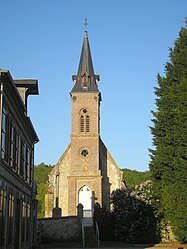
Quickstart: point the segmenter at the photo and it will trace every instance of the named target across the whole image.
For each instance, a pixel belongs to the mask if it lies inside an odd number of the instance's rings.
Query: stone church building
[[[109,211],[110,207],[110,196],[112,191],[123,186],[122,179],[122,172],[121,172],[101,138],[100,133],[100,110],[101,94],[98,88],[99,75],[95,75],[94,71],[87,32],[85,30],[81,55],[77,75],[73,75],[72,77],[74,84],[73,88],[70,94],[72,105],[72,121],[71,142],[54,167],[49,176],[49,186],[45,198],[45,217],[52,217],[52,208],[59,208],[62,212],[62,216],[72,216],[77,214],[77,206],[80,202],[83,206],[83,211],[85,216],[89,216],[92,215],[93,207],[95,203],[99,203],[104,208]]]

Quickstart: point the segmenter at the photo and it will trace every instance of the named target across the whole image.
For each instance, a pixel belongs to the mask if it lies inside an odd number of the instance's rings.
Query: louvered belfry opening
[[[86,109],[82,109],[80,113],[80,132],[82,133],[86,133],[90,132],[90,116],[88,114],[88,110]]]

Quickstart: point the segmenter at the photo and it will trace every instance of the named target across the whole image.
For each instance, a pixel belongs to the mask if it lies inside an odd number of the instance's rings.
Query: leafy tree
[[[151,177],[150,171],[141,172],[134,170],[126,169],[122,169],[124,178],[128,188],[132,192],[118,190],[113,192],[111,201],[114,207],[113,213],[107,211],[99,206],[95,205],[94,210],[94,218],[98,223],[100,232],[101,240],[111,240],[115,239],[124,241],[128,242],[132,242],[148,241],[157,239],[155,233],[156,225],[151,206],[153,203],[152,185],[151,181],[145,181],[150,179]],[[141,232],[138,234],[138,227],[135,226],[138,224],[141,226],[145,216],[148,220],[153,218],[154,222],[151,226],[151,230],[149,228],[149,234],[146,229],[147,236],[141,236],[138,238]],[[147,214],[143,217],[139,218],[139,212],[143,214],[147,209],[151,215]],[[140,209],[132,210],[131,211],[132,205],[137,205]],[[123,216],[125,211],[127,215],[129,211],[133,215]],[[136,225],[132,217],[137,217],[138,217],[137,221]],[[130,194],[129,199],[123,196],[127,196]],[[124,223],[124,227],[122,229],[122,223]],[[129,228],[132,224],[131,230],[130,232]],[[151,231],[152,235],[148,238]],[[143,210],[140,211],[141,207]],[[131,236],[130,234],[135,234]]]
[[[122,169],[123,173],[123,178],[124,178],[126,183],[129,188],[132,188],[139,184],[151,179],[151,172],[149,171],[141,172],[134,170],[126,169]]]
[[[54,167],[50,165],[46,165],[46,164],[42,162],[42,163],[36,166],[35,165],[34,172],[34,178],[37,184],[37,185],[41,183],[46,183],[48,180],[48,175],[52,169]]]
[[[153,206],[149,203],[153,204],[152,195],[152,184],[146,183],[145,182],[144,186],[137,186],[135,191],[130,192],[125,189],[122,190],[118,189],[112,193],[112,199],[113,208],[114,224],[114,234],[116,239],[120,241],[124,241],[130,243],[141,243],[154,242],[158,239],[158,234],[156,228],[156,220],[157,220],[155,216]]]
[[[154,89],[157,97],[156,102],[157,110],[152,112],[154,116],[153,122],[155,126],[151,128],[153,139],[154,150],[150,150],[151,156],[150,170],[152,174],[155,187],[155,194],[160,197],[161,210],[175,235],[178,240],[182,242],[187,242],[187,28],[183,27],[180,31],[179,36],[174,45],[174,49],[169,48],[170,54],[169,55],[170,61],[165,64],[165,75],[163,76],[158,75],[158,87]]]
[[[54,166],[48,165],[44,165],[46,164],[42,163],[36,166],[35,165],[34,174],[34,180],[36,181],[37,187],[37,195],[36,197],[38,201],[38,212],[37,214],[38,218],[43,218],[45,215],[45,196],[46,190],[48,186],[47,180],[48,182],[48,176],[53,167]]]
[[[40,183],[38,186],[37,196],[36,197],[38,201],[38,208],[37,217],[39,218],[43,218],[45,215],[45,195],[48,184],[46,183]]]

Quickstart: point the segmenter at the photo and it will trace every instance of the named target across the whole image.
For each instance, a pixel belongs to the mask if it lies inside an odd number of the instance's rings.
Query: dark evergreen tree
[[[187,28],[185,27],[180,30],[179,36],[174,45],[174,49],[170,49],[170,54],[169,55],[170,61],[165,64],[165,75],[163,76],[158,75],[158,87],[154,89],[157,97],[156,102],[157,110],[152,112],[154,116],[153,122],[155,126],[151,128],[151,130],[153,137],[153,142],[154,148],[151,152],[151,157],[150,170],[152,174],[155,188],[156,195],[159,196],[161,205],[161,211],[164,215],[174,234],[179,241],[183,242],[187,242]]]

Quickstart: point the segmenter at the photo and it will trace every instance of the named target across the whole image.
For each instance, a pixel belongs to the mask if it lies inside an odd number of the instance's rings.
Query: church
[[[72,106],[72,121],[71,140],[69,145],[56,164],[49,176],[49,185],[45,197],[45,217],[51,217],[53,208],[57,208],[61,210],[63,216],[72,216],[77,215],[77,207],[80,202],[83,206],[83,215],[88,217],[92,216],[94,204],[99,203],[101,207],[110,210],[110,196],[112,191],[123,186],[122,177],[122,173],[101,138],[100,133],[100,105],[102,98],[98,88],[98,84],[100,77],[94,73],[94,70],[88,37],[88,32],[85,30],[80,60],[77,74],[72,76],[72,79],[74,84],[70,94]]]

